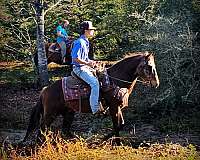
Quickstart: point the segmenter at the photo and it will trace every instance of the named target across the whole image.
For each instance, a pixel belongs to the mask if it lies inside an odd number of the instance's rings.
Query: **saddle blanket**
[[[81,98],[85,98],[89,97],[90,93],[90,87],[86,85],[86,84],[75,78],[71,76],[67,77],[62,78],[62,88],[65,101],[74,100],[80,99]]]

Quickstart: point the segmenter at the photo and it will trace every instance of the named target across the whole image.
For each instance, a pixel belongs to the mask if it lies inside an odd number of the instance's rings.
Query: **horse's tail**
[[[33,134],[37,134],[33,136],[36,137],[37,137],[38,131],[39,133],[40,125],[40,121],[42,116],[44,112],[43,103],[42,105],[42,100],[41,95],[39,100],[32,110],[32,113],[31,114],[29,123],[26,134],[23,141],[26,141],[29,137],[29,135]]]

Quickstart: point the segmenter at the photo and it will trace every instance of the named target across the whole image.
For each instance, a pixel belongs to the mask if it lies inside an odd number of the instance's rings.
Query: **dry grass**
[[[93,160],[93,159],[98,160],[178,160],[187,159],[192,160],[196,160],[200,159],[198,153],[192,145],[187,146],[189,147],[184,147],[178,144],[152,144],[149,148],[141,147],[137,148],[139,149],[134,149],[128,146],[121,146],[119,147],[115,146],[111,146],[108,142],[103,145],[99,146],[93,145],[95,146],[88,145],[84,139],[81,139],[75,142],[66,141],[59,136],[52,138],[52,136],[46,136],[46,140],[44,144],[37,149],[37,151],[32,151],[29,156],[22,156],[22,152],[14,150],[7,156],[3,151],[3,155],[0,159],[25,160],[67,160],[65,159],[73,160],[77,159],[82,160],[82,159]]]
[[[31,64],[27,62],[15,61],[6,61],[4,62],[0,62],[0,70],[7,69],[7,70],[11,69],[9,70],[22,67],[26,66],[26,67],[31,65]]]

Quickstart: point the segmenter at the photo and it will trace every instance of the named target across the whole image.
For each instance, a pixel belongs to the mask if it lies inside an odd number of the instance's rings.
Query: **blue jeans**
[[[93,113],[96,113],[99,109],[99,83],[98,79],[94,76],[91,70],[88,66],[80,66],[82,67],[73,66],[73,70],[75,74],[85,81],[85,82],[89,84],[91,88],[90,99],[90,105]]]
[[[62,61],[63,59],[66,54],[66,42],[65,41],[61,41],[59,44],[61,48],[61,49]]]

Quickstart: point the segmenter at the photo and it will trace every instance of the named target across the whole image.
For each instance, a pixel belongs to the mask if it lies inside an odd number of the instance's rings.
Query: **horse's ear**
[[[153,53],[151,52],[145,52],[145,58],[148,62],[150,56],[153,56]]]

